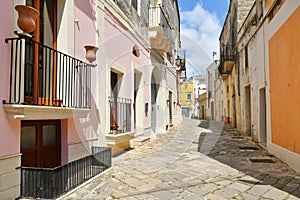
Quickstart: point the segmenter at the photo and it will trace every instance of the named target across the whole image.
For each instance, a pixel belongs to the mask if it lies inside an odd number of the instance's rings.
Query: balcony
[[[164,10],[162,5],[161,5],[154,7],[150,7],[149,12],[149,33],[151,46],[154,50],[155,49],[161,53],[164,53],[168,51],[171,45],[171,41],[173,41],[172,30],[172,28],[168,19],[168,17],[165,11]]]
[[[27,37],[21,37],[17,38],[9,38],[4,41],[10,45],[11,50],[10,61],[11,59],[10,74],[10,83],[9,98],[3,101],[3,108],[6,110],[7,118],[30,119],[56,119],[69,118],[86,117],[91,107],[91,94],[90,90],[91,84],[91,69],[93,65],[89,64],[51,48],[33,40]]]
[[[21,167],[21,198],[55,199],[66,193],[81,184],[111,167],[111,149],[106,147],[92,147],[92,155],[85,157],[67,164],[63,165],[53,168],[43,168]]]
[[[131,99],[122,98],[118,97],[117,98],[111,97],[109,98],[110,110],[110,134],[118,134],[128,132],[132,131],[131,130]]]
[[[230,45],[228,45],[222,44],[221,51],[221,61],[223,64],[223,70],[226,71],[232,71],[233,67],[235,63],[235,53],[234,46]]]
[[[112,155],[115,156],[130,148],[130,140],[134,138],[134,133],[131,128],[131,107],[132,109],[131,99],[122,98],[118,97],[111,97],[109,98],[110,110],[110,131],[106,138],[108,146],[112,148]]]
[[[219,72],[221,76],[222,80],[226,80],[231,73],[231,71],[227,70],[224,69],[224,64],[221,60],[221,62],[218,68]]]

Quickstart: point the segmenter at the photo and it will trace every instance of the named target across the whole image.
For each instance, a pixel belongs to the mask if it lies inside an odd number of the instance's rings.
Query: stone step
[[[130,147],[132,148],[136,148],[141,146],[146,143],[150,141],[150,137],[144,136],[141,136],[137,137],[133,139],[130,140]]]

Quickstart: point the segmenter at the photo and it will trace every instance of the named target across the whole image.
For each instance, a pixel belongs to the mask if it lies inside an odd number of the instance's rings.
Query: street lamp
[[[181,60],[179,56],[179,54],[175,60],[176,66],[178,66],[179,68],[181,61]]]
[[[176,66],[178,66],[180,71],[184,71],[185,69],[185,59],[181,59],[178,55],[177,58],[175,60]]]

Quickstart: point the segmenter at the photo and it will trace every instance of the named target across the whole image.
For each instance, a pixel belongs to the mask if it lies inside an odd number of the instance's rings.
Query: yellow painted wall
[[[186,105],[193,105],[194,103],[194,86],[193,82],[182,82],[184,83],[180,83],[180,87],[181,99],[181,105],[185,106]],[[190,93],[192,94],[192,96],[191,100],[188,100],[186,99],[187,95],[185,94]]]
[[[298,8],[272,37],[269,41],[269,54],[270,76],[270,92],[271,114],[272,140],[273,143],[294,152],[300,154],[300,133],[299,129],[300,111],[300,36],[300,6]]]
[[[199,106],[200,108],[199,110],[200,114],[199,112],[200,119],[207,119],[206,108],[207,98],[207,94],[206,92],[200,95],[198,100],[199,102]],[[202,117],[202,113],[203,111],[203,115]],[[201,110],[204,109],[204,111]]]

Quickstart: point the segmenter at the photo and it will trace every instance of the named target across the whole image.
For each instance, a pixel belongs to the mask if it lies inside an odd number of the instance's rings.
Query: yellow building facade
[[[184,83],[180,83],[180,91],[181,97],[180,95],[181,105],[183,106],[187,106],[194,105],[194,86],[193,82],[182,82]]]
[[[182,116],[186,118],[191,118],[191,114],[194,106],[195,93],[194,92],[194,83],[192,82],[183,82],[181,83],[180,84],[180,102],[182,110]]]
[[[207,92],[204,93],[198,96],[200,97],[198,98],[199,104],[199,108],[200,106],[199,113],[200,111],[199,115],[200,119],[205,120],[207,119],[207,112],[206,108],[207,98]]]

